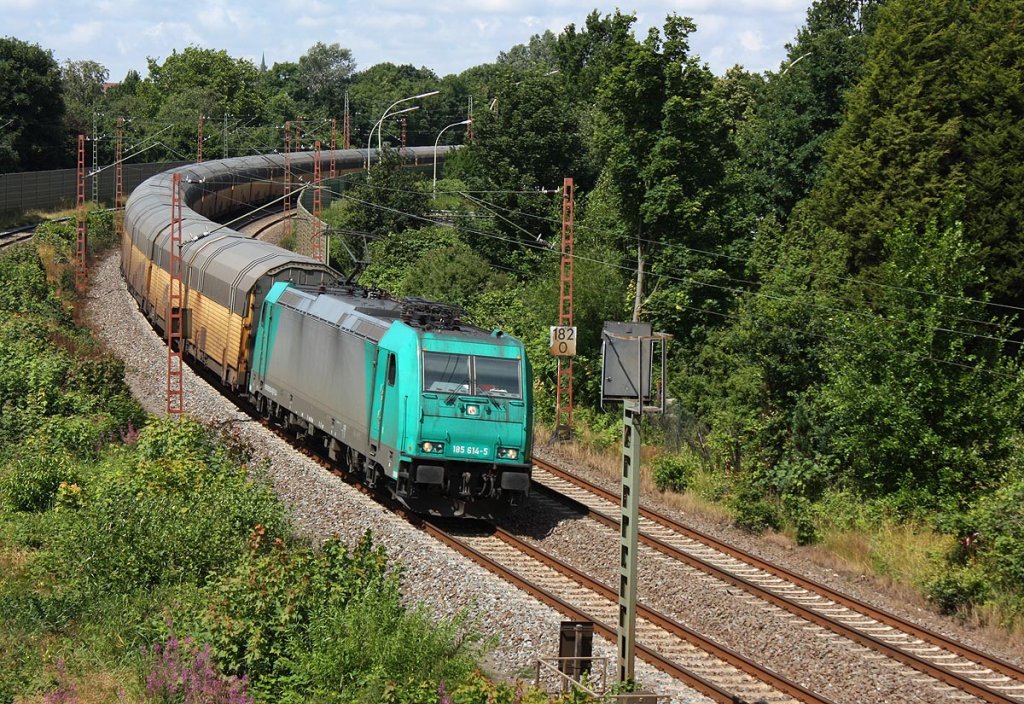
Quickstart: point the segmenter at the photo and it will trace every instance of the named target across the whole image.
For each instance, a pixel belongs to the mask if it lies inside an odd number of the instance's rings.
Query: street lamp
[[[372,135],[375,128],[378,132],[378,153],[381,149],[381,139],[382,123],[385,118],[413,111],[418,110],[420,106],[413,106],[390,114],[386,114],[371,128],[368,139],[367,150],[367,171],[369,171],[370,163],[370,147],[372,140]]]
[[[433,156],[433,199],[436,200],[437,165],[437,150],[440,138],[443,133],[450,128],[462,125],[468,125],[472,123],[472,119],[466,119],[466,120],[448,125],[440,131],[435,141]]]
[[[811,50],[798,57],[798,58],[789,63],[789,64],[782,72],[779,76],[780,78],[785,75],[788,71],[800,61],[810,55],[814,51]]]
[[[434,90],[398,100],[391,104],[385,111],[380,119],[370,131],[367,148],[367,169],[369,172],[370,158],[369,151],[372,138],[373,130],[378,128],[378,152],[382,147],[381,136],[379,128],[385,118],[391,115],[396,115],[413,110],[418,108],[410,108],[392,113],[390,111],[399,104],[410,101],[435,95],[439,93],[439,90]]]

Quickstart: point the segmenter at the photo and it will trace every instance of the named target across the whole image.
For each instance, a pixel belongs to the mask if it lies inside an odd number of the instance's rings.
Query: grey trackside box
[[[644,403],[650,401],[652,360],[653,355],[652,324],[643,322],[617,322],[605,321],[602,332],[602,401],[610,402],[636,400],[639,395],[638,390],[642,388]]]

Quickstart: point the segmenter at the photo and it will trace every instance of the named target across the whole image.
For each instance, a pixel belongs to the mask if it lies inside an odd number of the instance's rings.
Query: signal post
[[[642,418],[644,411],[664,413],[665,406],[666,372],[666,348],[670,335],[653,332],[651,323],[633,322],[606,322],[602,334],[602,402],[623,402],[623,432],[621,485],[619,618],[617,628],[618,678],[621,683],[635,680],[635,627],[636,623],[638,531],[640,494],[641,432]],[[656,345],[660,347],[660,384],[652,388],[651,378]]]

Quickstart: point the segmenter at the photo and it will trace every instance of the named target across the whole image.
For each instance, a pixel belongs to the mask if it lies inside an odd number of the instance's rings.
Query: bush
[[[978,561],[992,577],[994,582],[1004,589],[1024,599],[1024,516],[1021,509],[1024,504],[1024,476],[1007,477],[997,490],[979,500],[975,508],[968,513],[965,524],[970,527],[965,534],[976,533],[976,556]]]
[[[759,534],[768,529],[780,530],[782,524],[780,512],[776,504],[767,499],[755,488],[748,486],[743,486],[733,498],[732,505],[735,515],[736,526],[752,533]]]
[[[682,492],[688,489],[693,471],[693,460],[689,455],[673,454],[667,454],[656,457],[652,463],[652,476],[656,486],[661,491],[670,491]]]
[[[252,689],[263,701],[315,701],[340,704],[435,701],[439,681],[457,685],[468,678],[473,667],[466,647],[471,641],[459,619],[435,627],[423,611],[406,611],[401,604],[398,573],[389,569],[384,549],[374,547],[368,533],[351,551],[336,540],[329,541],[318,551],[274,541],[269,551],[264,550],[265,535],[256,533],[248,556],[230,573],[206,588],[210,605],[191,626],[199,639],[208,640],[228,673],[249,676]]]
[[[783,508],[787,518],[791,521],[794,527],[796,540],[799,545],[810,545],[818,542],[820,538],[813,507],[810,501],[802,496],[787,495],[783,499]]]
[[[55,528],[50,557],[52,570],[84,593],[96,595],[125,594],[161,585],[192,584],[203,585],[212,573],[230,569],[247,551],[247,535],[259,524],[273,535],[283,535],[286,528],[283,508],[269,484],[242,464],[244,453],[239,447],[216,443],[215,433],[190,420],[164,420],[153,423],[140,433],[138,444],[120,449],[82,478],[81,509],[54,515]]]
[[[5,501],[14,511],[37,512],[52,508],[56,501],[61,484],[73,484],[76,480],[77,468],[66,453],[48,454],[29,452],[14,457],[4,469],[0,483],[0,491]]]
[[[451,691],[449,701],[453,704],[549,704],[549,698],[546,692],[531,686],[524,686],[522,682],[518,682],[514,685],[506,683],[494,683],[489,681],[480,672],[474,672],[465,682]],[[438,702],[444,702],[447,690],[443,682],[438,688]]]
[[[983,603],[991,592],[988,581],[982,572],[974,566],[949,569],[929,580],[925,585],[925,592],[928,600],[935,604],[943,614],[951,615],[965,608]]]
[[[621,446],[622,440],[622,415],[614,412],[603,412],[582,406],[574,410],[574,422],[579,441],[583,444],[592,446],[598,450],[603,451]],[[536,394],[535,399],[535,407],[539,402],[540,394]],[[549,407],[553,411],[553,396]],[[578,358],[576,364],[579,364]]]

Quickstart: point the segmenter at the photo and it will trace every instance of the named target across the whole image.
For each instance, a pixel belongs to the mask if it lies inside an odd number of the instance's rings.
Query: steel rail
[[[4,249],[25,241],[32,239],[35,230],[39,223],[17,227],[0,233],[0,249]]]
[[[592,621],[597,632],[612,642],[617,642],[617,629],[598,620],[542,587],[491,559],[424,516],[412,513],[401,505],[342,469],[315,449],[263,417],[247,404],[237,403],[253,419],[356,490],[375,499],[390,511],[402,516],[412,524],[489,571],[572,619]],[[759,666],[752,661],[651,609],[640,605],[639,613],[644,619],[779,691],[807,704],[835,704],[832,700],[819,696],[782,676]],[[648,646],[637,644],[636,649],[641,658],[656,668],[706,695],[715,701],[730,704],[748,704],[746,700],[663,656]],[[587,576],[558,559],[527,544],[501,528],[487,524],[499,539],[607,599],[614,601],[618,595],[606,585]]]
[[[994,704],[1020,704],[1024,699],[1008,695],[978,683],[958,672],[915,655],[775,592],[754,582],[685,552],[645,533],[641,529],[640,542],[663,554],[729,583],[771,603],[862,645],[880,652],[936,679]],[[655,510],[641,506],[640,513],[642,517],[754,567],[892,628],[953,653],[1024,685],[1024,672],[1010,663],[988,655],[856,599],[685,525]],[[534,456],[534,464],[553,475],[617,505],[619,497],[612,492]],[[533,485],[572,504],[603,524],[618,529],[618,518],[605,514],[536,481]]]
[[[764,668],[733,651],[708,639],[663,615],[641,605],[638,613],[646,620],[781,692],[803,702],[827,704],[831,701],[808,690],[780,675]],[[431,521],[421,518],[414,520],[429,534],[480,565],[572,619],[593,621],[593,617],[488,557]],[[519,551],[611,601],[616,601],[617,593],[606,585],[593,579],[558,559],[526,543],[503,529],[495,527],[493,535]],[[737,703],[745,701],[720,686],[666,658],[647,646],[638,643],[637,650],[643,660],[719,702]],[[617,641],[616,628],[599,621],[594,621],[594,629],[613,642]]]

